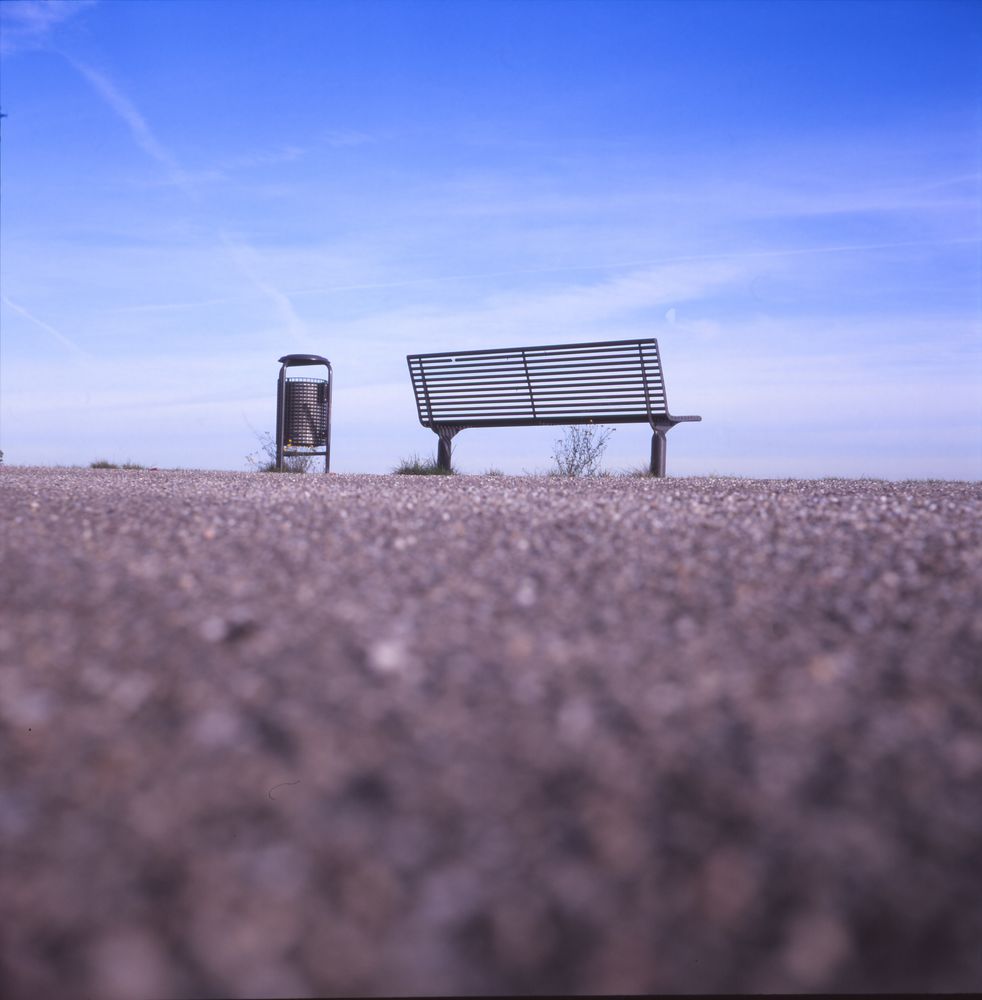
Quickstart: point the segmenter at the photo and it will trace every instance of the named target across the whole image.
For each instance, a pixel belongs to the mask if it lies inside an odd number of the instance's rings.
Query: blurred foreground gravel
[[[710,991],[973,990],[982,980],[982,484],[704,479],[321,476],[7,468],[0,470],[0,985],[4,997],[140,997]]]

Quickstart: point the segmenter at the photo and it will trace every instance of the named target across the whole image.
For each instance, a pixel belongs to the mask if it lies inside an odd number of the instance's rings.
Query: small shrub
[[[600,464],[613,429],[592,425],[574,425],[565,428],[563,437],[555,442],[553,452],[555,474],[569,477],[602,475]]]
[[[441,469],[435,460],[425,460],[414,454],[410,458],[402,460],[393,470],[394,474],[407,475],[454,475],[453,470]]]
[[[104,469],[143,470],[147,468],[144,465],[128,460],[122,463],[117,463],[111,462],[105,459],[100,459],[90,463],[90,468],[97,469]]]
[[[276,473],[280,472],[287,473],[304,474],[310,470],[314,456],[306,455],[290,455],[284,454],[283,465],[282,469],[277,468],[276,457],[276,442],[272,434],[268,432],[256,433],[260,448],[246,456],[246,460],[254,471]]]

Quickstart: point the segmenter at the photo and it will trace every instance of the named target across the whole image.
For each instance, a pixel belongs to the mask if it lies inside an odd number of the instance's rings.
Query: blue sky
[[[170,467],[243,469],[259,432],[273,428],[277,357],[292,352],[324,353],[335,364],[334,467],[342,472],[386,472],[408,454],[435,452],[435,436],[418,425],[405,362],[407,352],[658,336],[673,411],[704,416],[669,437],[669,473],[982,479],[982,3],[286,2],[5,2],[0,3],[0,104],[3,108],[0,447],[11,464],[83,464],[100,457]],[[456,441],[455,459],[465,472],[546,470],[556,429],[466,431]],[[649,437],[642,426],[621,426],[610,440],[606,464],[621,470],[645,462]]]

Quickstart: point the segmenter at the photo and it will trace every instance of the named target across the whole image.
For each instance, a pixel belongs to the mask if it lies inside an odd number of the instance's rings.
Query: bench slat
[[[657,401],[664,402],[664,393],[650,393],[646,399],[642,391],[611,387],[589,391],[564,390],[554,391],[538,391],[532,396],[523,387],[513,387],[507,390],[483,395],[459,393],[449,389],[445,392],[429,392],[430,405],[452,405],[456,403],[507,401],[519,397],[532,401],[564,401],[615,398],[637,401],[640,406],[650,405]]]
[[[410,358],[426,360],[433,359],[440,361],[453,358],[515,354],[520,355],[523,351],[528,355],[539,353],[557,356],[568,353],[585,353],[609,351],[616,348],[628,347],[635,351],[639,348],[657,350],[657,342],[654,338],[607,341],[552,345],[536,345],[525,347],[474,349],[455,351],[432,352],[413,355]]]
[[[634,400],[641,406],[650,405],[657,401],[664,402],[664,395],[658,393],[650,394],[646,400],[643,393],[612,387],[592,392],[563,390],[559,391],[540,391],[535,393],[535,401],[569,402],[579,400],[613,399]],[[447,406],[475,402],[507,402],[517,398],[532,400],[527,390],[520,387],[514,387],[507,390],[484,395],[472,394],[463,394],[450,390],[439,393],[430,392],[430,404]]]
[[[530,366],[527,373],[524,366],[511,369],[453,371],[443,370],[436,372],[414,373],[414,377],[428,382],[433,385],[447,382],[465,384],[470,381],[483,385],[499,380],[524,379],[528,374],[537,381],[553,379],[565,379],[578,382],[587,382],[613,377],[629,377],[644,381],[645,375],[639,370],[636,360],[634,366],[622,365],[593,372],[586,372],[573,368],[542,368],[534,369]],[[647,372],[649,383],[660,383],[660,369]]]
[[[626,423],[649,424],[649,419],[646,413],[627,414],[620,411],[600,412],[586,415],[579,413],[554,414],[538,416],[533,420],[525,415],[505,417],[496,417],[488,419],[472,418],[456,423],[447,422],[436,425],[460,429],[531,426],[562,426],[578,424],[591,425],[601,425],[613,423]]]
[[[584,354],[568,353],[551,355],[539,354],[530,351],[525,354],[497,354],[486,357],[474,356],[447,356],[428,359],[415,355],[412,363],[418,363],[418,367],[431,371],[470,368],[490,369],[497,366],[520,365],[525,361],[538,365],[557,364],[581,364],[589,361],[591,367],[596,368],[608,363],[626,360],[636,360],[641,356],[655,363],[657,356],[653,352],[641,351],[637,350],[631,351],[604,352],[595,354]]]
[[[634,396],[643,401],[645,396],[643,383],[612,382],[583,384],[544,383],[534,387],[535,398],[554,396],[593,396],[613,393],[628,396]],[[493,391],[481,392],[455,385],[429,386],[428,391],[431,399],[460,399],[477,398],[484,399],[508,396],[518,391],[529,397],[529,388],[527,384],[504,383],[494,386]],[[654,390],[648,389],[648,398],[663,395],[662,389]]]
[[[642,386],[634,386],[623,383],[608,383],[604,385],[577,386],[548,385],[538,386],[534,394],[535,399],[564,398],[597,398],[609,396],[617,396],[625,398],[635,398],[642,403],[647,402]],[[429,386],[429,398],[434,402],[438,400],[445,403],[453,401],[508,399],[519,393],[528,399],[530,395],[527,386],[509,384],[496,387],[493,392],[481,393],[462,390],[458,387],[450,386],[436,388]],[[647,400],[665,396],[660,390],[648,393]]]
[[[537,411],[556,410],[570,411],[599,409],[620,409],[633,412],[648,412],[647,406],[642,402],[619,399],[583,400],[536,400]],[[437,412],[442,412],[445,422],[452,422],[454,415],[481,410],[500,410],[531,409],[531,403],[527,397],[524,399],[516,398],[512,401],[503,400],[491,401],[475,401],[442,408],[434,407]]]
[[[552,365],[582,365],[588,362],[591,368],[597,368],[607,364],[623,361],[637,361],[639,357],[644,356],[646,361],[656,364],[657,356],[652,352],[642,352],[632,351],[605,352],[593,355],[564,354],[560,355],[546,355],[527,352],[524,356],[520,354],[492,355],[488,357],[462,356],[458,358],[451,356],[428,359],[414,356],[413,363],[432,372],[443,370],[475,369],[488,370],[498,367],[519,366],[526,362],[537,366]]]
[[[642,383],[646,381],[649,386],[662,385],[662,380],[657,373],[647,373],[647,381],[644,373],[636,369],[632,370],[626,367],[613,370],[607,370],[601,373],[586,373],[573,370],[507,371],[498,371],[491,373],[470,372],[451,375],[441,373],[436,375],[427,373],[414,376],[414,381],[427,382],[431,387],[443,384],[486,386],[493,387],[497,382],[522,381],[531,378],[537,383],[547,383],[551,381],[579,384],[587,384],[619,379],[632,380]]]

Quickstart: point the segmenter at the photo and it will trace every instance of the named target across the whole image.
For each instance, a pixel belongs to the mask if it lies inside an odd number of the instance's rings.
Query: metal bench
[[[667,433],[676,423],[702,420],[700,416],[676,416],[669,413],[657,339],[648,339],[407,355],[420,422],[438,435],[438,467],[450,470],[452,437],[466,428],[549,425],[647,423],[652,429],[650,473],[660,477],[665,475]]]

